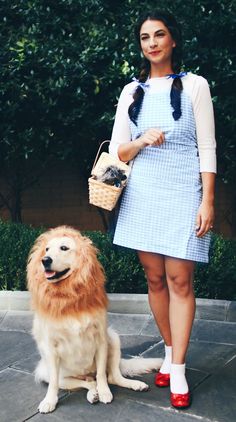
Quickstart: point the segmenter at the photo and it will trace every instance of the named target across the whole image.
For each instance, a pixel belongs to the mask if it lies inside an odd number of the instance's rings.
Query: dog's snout
[[[42,262],[45,268],[50,266],[51,265],[53,261],[51,257],[47,256],[45,256],[42,260]]]

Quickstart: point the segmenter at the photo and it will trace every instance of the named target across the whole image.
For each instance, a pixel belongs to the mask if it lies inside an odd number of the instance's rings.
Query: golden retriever
[[[119,336],[111,328],[107,328],[107,309],[108,301],[104,286],[105,278],[103,269],[97,258],[97,251],[90,239],[81,235],[79,231],[67,226],[62,226],[50,230],[39,236],[30,252],[27,269],[28,288],[31,294],[32,304],[35,314],[33,325],[33,335],[37,344],[41,357],[35,371],[35,380],[48,383],[48,389],[45,397],[39,405],[39,411],[44,414],[54,410],[58,401],[58,388],[72,390],[85,387],[88,391],[87,400],[91,403],[97,402],[110,403],[113,398],[108,383],[140,391],[148,389],[148,385],[140,381],[126,378],[122,375],[135,375],[158,369],[162,363],[162,359],[146,359],[136,358],[128,360],[121,359],[120,344]]]

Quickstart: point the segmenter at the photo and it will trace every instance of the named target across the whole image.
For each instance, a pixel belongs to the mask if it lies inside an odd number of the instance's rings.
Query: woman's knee
[[[153,292],[161,291],[162,290],[167,287],[166,282],[165,271],[164,260],[163,256],[156,254],[145,252],[141,252],[141,251],[138,253],[140,261],[144,269],[146,276],[148,284],[148,289]]]
[[[193,289],[192,276],[188,274],[177,274],[175,275],[168,275],[167,278],[168,285],[170,293],[176,296],[183,298],[187,297],[191,294],[193,294]]]
[[[148,289],[153,292],[159,292],[163,290],[163,289],[167,287],[165,276],[165,275],[156,271],[151,270],[147,270],[145,271],[146,275],[148,284]]]

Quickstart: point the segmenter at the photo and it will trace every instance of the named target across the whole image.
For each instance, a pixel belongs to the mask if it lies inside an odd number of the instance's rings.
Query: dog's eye
[[[70,249],[69,248],[65,246],[61,246],[60,248],[62,251],[66,251]]]
[[[46,253],[49,249],[49,247],[46,247]]]

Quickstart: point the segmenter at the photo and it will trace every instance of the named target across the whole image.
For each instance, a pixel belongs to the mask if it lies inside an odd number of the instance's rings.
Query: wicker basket
[[[103,144],[111,141],[104,141],[100,146],[92,169],[91,176],[88,180],[89,188],[89,203],[91,204],[110,211],[115,207],[118,200],[123,190],[124,186],[120,187],[112,186],[100,181],[96,180],[96,177],[103,173],[104,169],[111,165],[115,165],[121,169],[124,170],[128,180],[128,178],[130,171],[130,167],[123,162],[107,153],[103,152],[98,160],[98,158]]]
[[[88,181],[89,183],[89,203],[107,210],[111,211],[115,206],[122,192],[123,188],[112,186],[96,180],[92,177],[90,177]]]

